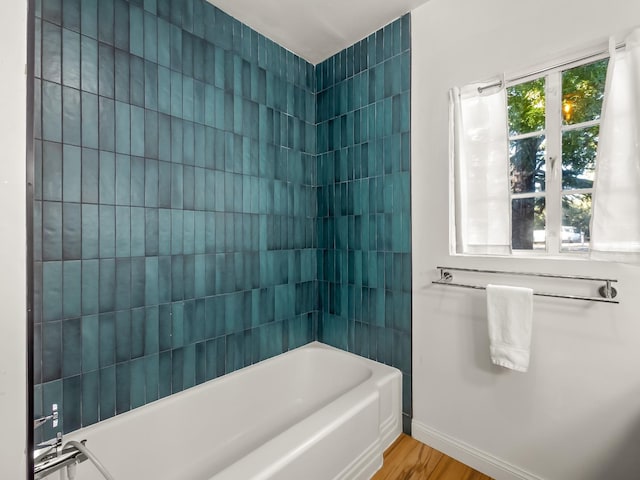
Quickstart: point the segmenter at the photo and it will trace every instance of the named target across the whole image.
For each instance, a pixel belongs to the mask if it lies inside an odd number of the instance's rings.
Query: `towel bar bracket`
[[[606,281],[605,285],[599,287],[598,291],[601,296],[601,297],[611,299],[615,298],[617,295],[617,291],[613,286],[612,288],[611,283],[610,281]]]

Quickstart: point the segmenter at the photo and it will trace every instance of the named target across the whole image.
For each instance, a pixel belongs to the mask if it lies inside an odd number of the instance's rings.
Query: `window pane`
[[[510,142],[510,169],[511,193],[525,193],[540,192],[545,190],[545,150],[546,144],[544,135],[531,137]]]
[[[564,124],[574,124],[599,119],[601,114],[602,102],[604,91],[608,59],[580,66],[563,72],[562,80],[563,84],[562,109]]]
[[[513,249],[526,250],[545,250],[545,197],[536,197],[534,198],[512,199],[512,245]]]
[[[589,246],[589,227],[591,216],[591,204],[592,198],[591,194],[569,194],[562,197],[562,203],[563,213],[562,217],[561,248],[562,251],[587,251]]]
[[[510,136],[518,135],[543,130],[545,125],[545,81],[543,77],[532,81],[512,86],[507,89],[509,126]]]
[[[595,161],[598,142],[599,126],[594,126],[589,128],[574,130],[563,133],[562,146],[562,185],[563,189],[571,189],[592,188],[595,172]]]

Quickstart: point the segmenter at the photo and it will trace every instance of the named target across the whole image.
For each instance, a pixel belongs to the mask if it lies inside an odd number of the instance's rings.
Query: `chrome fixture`
[[[51,414],[34,420],[34,430],[38,428],[48,421],[52,419],[52,427],[57,429],[59,415],[58,408],[58,404],[52,404],[52,412]]]
[[[53,456],[57,455],[59,450],[62,446],[62,433],[58,432],[55,438],[41,443],[35,446],[33,454],[34,458],[34,463],[37,463],[47,457]]]
[[[604,284],[598,290],[601,297],[560,294],[534,291],[532,295],[540,296],[607,303],[619,304],[619,301],[614,299],[617,295],[617,290],[611,284],[618,281],[613,279],[583,276],[554,274],[526,272],[516,272],[462,268],[437,266],[436,268],[440,271],[440,278],[431,282],[434,284],[484,290],[486,285],[479,285],[453,282],[453,275],[450,271],[456,271],[478,273],[498,274],[510,276],[528,276],[550,278],[604,282]]]
[[[89,459],[84,453],[71,442],[67,443],[64,447],[61,448],[62,436],[59,432],[58,437],[52,441],[60,441],[49,447],[49,450],[39,454],[34,460],[34,480],[38,480],[46,477],[49,475],[66,467],[74,469],[77,464]],[[84,445],[87,440],[83,440],[80,444]]]
[[[67,469],[67,478],[71,479],[75,478],[77,465],[89,459],[106,480],[115,480],[104,466],[86,446],[87,439],[79,442],[73,440],[66,442],[62,447],[62,434],[58,433],[56,438],[38,445],[34,453],[34,480],[39,480],[65,468]]]

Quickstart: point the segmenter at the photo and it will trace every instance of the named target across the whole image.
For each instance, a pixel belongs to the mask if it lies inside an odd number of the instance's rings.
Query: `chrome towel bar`
[[[534,291],[533,295],[538,296],[608,303],[619,304],[620,302],[614,298],[617,296],[617,290],[611,286],[611,283],[618,281],[616,279],[571,275],[524,272],[501,271],[438,266],[437,268],[440,272],[440,279],[432,282],[434,284],[474,289],[485,290],[487,286],[453,282],[453,275],[450,271],[456,271],[507,275],[526,276],[591,281],[605,282],[599,289],[600,297],[560,294]]]

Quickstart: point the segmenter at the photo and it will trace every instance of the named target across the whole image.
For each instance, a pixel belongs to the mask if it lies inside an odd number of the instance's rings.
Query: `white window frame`
[[[592,63],[608,58],[608,54],[592,55],[532,74],[520,76],[515,80],[505,82],[506,88],[530,82],[541,78],[545,78],[545,129],[518,135],[509,136],[508,141],[544,135],[546,144],[545,155],[545,190],[541,192],[511,193],[510,201],[521,198],[545,198],[545,250],[535,250],[513,249],[512,256],[535,257],[552,257],[556,256],[580,258],[588,256],[588,251],[579,252],[562,250],[562,196],[567,195],[592,194],[594,188],[562,190],[562,137],[565,132],[587,128],[600,125],[600,119],[568,125],[563,125],[562,108],[562,73],[573,68]]]

